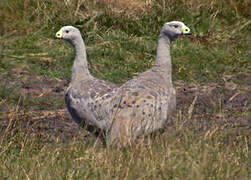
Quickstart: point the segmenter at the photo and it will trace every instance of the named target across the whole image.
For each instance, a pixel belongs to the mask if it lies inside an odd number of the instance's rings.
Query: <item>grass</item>
[[[13,0],[1,0],[0,5],[0,158],[0,176],[4,179],[250,179],[251,149],[250,128],[250,39],[250,2],[245,0],[219,1],[204,0],[200,1],[184,0],[175,1],[165,0],[137,1],[133,0],[119,1],[83,1]],[[181,20],[192,29],[193,35],[189,37],[180,37],[172,46],[173,79],[177,90],[178,109],[171,126],[161,135],[146,137],[145,141],[123,149],[105,148],[96,140],[75,125],[64,110],[63,94],[70,76],[73,57],[73,51],[68,43],[52,39],[54,35],[61,26],[70,24],[80,28],[86,44],[90,70],[94,76],[119,84],[148,69],[153,65],[159,31],[164,23],[173,20]]]
[[[191,129],[178,126],[176,126],[163,136],[155,139],[151,139],[149,144],[139,144],[132,147],[128,147],[119,151],[115,149],[96,146],[89,147],[83,140],[77,139],[62,143],[48,143],[42,138],[37,137],[34,139],[28,134],[21,132],[16,132],[14,138],[11,134],[11,140],[7,140],[2,143],[1,154],[1,177],[5,177],[9,179],[27,179],[31,178],[42,179],[59,179],[63,178],[68,179],[138,179],[209,179],[230,179],[234,178],[246,179],[250,178],[249,168],[250,160],[250,154],[249,147],[250,137],[242,135],[238,133],[231,135],[223,132],[218,128],[214,128],[204,133],[199,133]]]

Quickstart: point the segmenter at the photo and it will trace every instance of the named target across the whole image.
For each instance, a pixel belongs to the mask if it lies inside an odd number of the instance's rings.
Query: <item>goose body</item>
[[[98,130],[105,130],[109,127],[109,112],[105,110],[107,105],[109,107],[111,101],[110,100],[113,94],[113,89],[117,87],[117,86],[111,83],[93,78],[94,79],[89,79],[80,81],[77,83],[70,83],[70,84],[65,94],[65,101],[68,111],[72,117],[74,121],[82,127],[85,127],[88,131],[92,132]]]
[[[78,29],[71,26],[65,26],[58,31],[55,37],[59,39],[63,39],[69,41],[75,49],[75,58],[72,70],[72,75],[70,84],[66,92],[65,98],[66,106],[74,121],[80,125],[86,127],[88,131],[93,131],[95,128],[106,132],[106,139],[108,144],[125,144],[129,143],[139,136],[149,134],[163,127],[170,117],[175,109],[176,105],[176,97],[175,90],[172,84],[172,72],[170,50],[171,42],[181,35],[190,34],[190,29],[181,22],[175,21],[164,24],[160,33],[158,42],[157,53],[154,67],[134,78],[128,81],[119,87],[109,82],[94,78],[89,72],[87,66],[87,62],[84,42]]]

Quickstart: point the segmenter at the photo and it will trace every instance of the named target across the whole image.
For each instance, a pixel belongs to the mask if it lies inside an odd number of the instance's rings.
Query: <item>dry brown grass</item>
[[[125,0],[121,1],[117,0],[102,0],[101,3],[105,5],[107,8],[111,9],[114,14],[120,15],[122,14],[126,16],[133,16],[137,15],[141,13],[147,12],[151,9],[155,2],[152,0]]]
[[[137,19],[138,16],[142,16],[154,12],[153,6],[163,10],[170,12],[169,7],[179,8],[179,6],[186,6],[192,15],[196,15],[204,9],[210,9],[214,12],[210,16],[214,18],[220,13],[228,12],[231,9],[235,11],[235,16],[239,17],[241,16],[250,17],[250,9],[251,3],[247,0],[240,1],[232,0],[228,2],[223,0],[212,0],[214,1],[204,0],[200,1],[194,0],[183,0],[178,2],[170,0],[155,1],[153,0],[125,0],[121,1],[117,0],[86,1],[80,0],[51,1],[45,0],[27,1],[29,0],[19,1],[14,0],[6,1],[0,1],[0,31],[2,34],[6,32],[9,34],[31,34],[35,27],[37,29],[45,28],[57,21],[67,22],[84,21],[88,18],[94,16],[100,11],[107,10],[115,16],[125,16]],[[96,8],[101,7],[103,8]]]
[[[183,0],[183,4],[184,3],[190,6],[195,12],[199,11],[203,9],[215,9],[215,14],[211,14],[214,16],[221,11],[224,11],[228,9],[232,9],[235,11],[235,15],[238,17],[242,16],[240,15],[250,16],[251,14],[250,10],[249,10],[251,6],[251,2],[248,0],[240,0],[242,1],[234,0],[225,1],[223,0],[199,0],[201,1],[195,0]]]

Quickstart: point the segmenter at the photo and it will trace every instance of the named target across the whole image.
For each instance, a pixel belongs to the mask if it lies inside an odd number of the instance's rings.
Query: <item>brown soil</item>
[[[61,105],[59,109],[49,105],[43,106],[43,102],[39,104],[32,105],[26,104],[23,105],[12,103],[4,99],[0,99],[0,136],[4,136],[10,132],[14,133],[20,130],[31,137],[40,137],[45,141],[65,141],[80,137],[85,139],[88,135],[83,129],[78,127],[71,119],[64,106],[64,92],[68,84],[67,81],[34,76],[24,76],[18,80],[1,80],[0,85],[5,87],[11,94],[21,94],[24,102],[31,99],[36,100],[40,100],[44,98],[44,101],[57,99]],[[242,82],[240,86],[227,78],[223,78],[225,82],[221,84],[212,83],[207,85],[189,84],[181,82],[175,82],[177,93],[177,112],[173,121],[182,121],[187,120],[187,124],[191,125],[196,130],[203,131],[216,125],[222,129],[228,129],[240,131],[251,131],[250,102],[251,97],[249,80],[251,78],[245,75],[243,76],[237,76],[238,80]],[[234,79],[231,75],[230,79]]]

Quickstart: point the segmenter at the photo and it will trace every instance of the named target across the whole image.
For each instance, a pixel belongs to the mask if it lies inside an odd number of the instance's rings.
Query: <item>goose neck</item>
[[[167,36],[162,33],[159,36],[158,44],[157,49],[157,53],[155,61],[155,67],[160,70],[162,71],[162,75],[164,72],[164,76],[169,79],[170,79],[171,82],[172,70],[171,57],[170,53],[170,49],[171,41],[168,36]]]
[[[157,53],[155,61],[155,65],[161,65],[168,64],[168,66],[171,65],[171,61],[170,48],[171,42],[169,38],[161,33],[159,37],[157,49]]]
[[[72,46],[73,44],[75,55],[75,57],[72,69],[72,81],[76,81],[81,80],[89,76],[90,76],[90,74],[88,68],[87,58],[86,49],[83,39],[80,37],[71,42]]]

